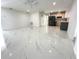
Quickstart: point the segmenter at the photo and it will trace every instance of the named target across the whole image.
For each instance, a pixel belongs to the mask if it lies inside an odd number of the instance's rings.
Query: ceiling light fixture
[[[50,13],[53,13],[53,10],[51,10]]]
[[[49,50],[49,53],[52,53],[52,50]]]
[[[27,12],[30,12],[30,10],[27,10]]]
[[[9,56],[12,56],[14,54],[10,53],[9,52]]]
[[[56,2],[53,2],[54,7],[56,4]]]

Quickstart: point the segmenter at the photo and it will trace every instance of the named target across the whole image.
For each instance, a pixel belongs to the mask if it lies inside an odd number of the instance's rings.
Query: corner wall
[[[75,34],[76,27],[77,21],[77,1],[74,1],[73,5],[72,6],[72,7],[69,12],[66,13],[66,17],[69,17],[69,23],[68,30],[68,34],[71,39],[73,39],[73,38]]]

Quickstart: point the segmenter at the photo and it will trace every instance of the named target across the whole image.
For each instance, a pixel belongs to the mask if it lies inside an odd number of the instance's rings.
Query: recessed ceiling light
[[[30,12],[30,10],[27,10],[27,12]]]
[[[53,2],[54,7],[56,4],[56,2]]]
[[[9,56],[12,56],[14,54],[10,53],[9,52]]]
[[[52,50],[49,50],[49,53],[52,53]]]
[[[54,11],[49,11],[52,13]]]

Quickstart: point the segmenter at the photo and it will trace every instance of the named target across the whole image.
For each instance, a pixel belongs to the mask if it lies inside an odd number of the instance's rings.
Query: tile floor
[[[56,27],[40,27],[38,28],[34,27],[30,27],[28,28],[24,28],[12,30],[7,31],[9,30],[7,30],[3,31],[5,40],[7,47],[7,48],[3,50],[1,54],[2,54],[1,58],[4,59],[76,59],[74,53],[73,49],[73,45],[71,39],[69,39],[66,31],[62,31],[58,29],[60,28]]]

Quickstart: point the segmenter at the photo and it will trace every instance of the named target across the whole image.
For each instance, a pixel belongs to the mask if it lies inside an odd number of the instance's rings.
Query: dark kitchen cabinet
[[[60,26],[60,30],[62,30],[67,31],[68,27],[68,22],[61,22]]]
[[[56,26],[56,17],[54,16],[49,16],[49,18],[48,23],[49,21],[48,25],[51,26]]]

